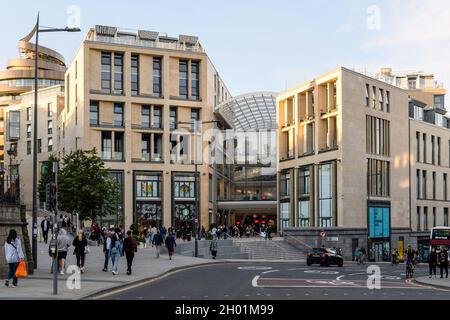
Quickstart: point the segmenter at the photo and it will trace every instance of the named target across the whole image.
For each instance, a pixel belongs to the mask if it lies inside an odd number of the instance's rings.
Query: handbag
[[[24,278],[28,276],[27,268],[24,260],[21,260],[19,263],[15,274],[17,278]]]
[[[89,254],[90,253],[90,249],[89,246],[86,246],[84,252],[85,254]]]

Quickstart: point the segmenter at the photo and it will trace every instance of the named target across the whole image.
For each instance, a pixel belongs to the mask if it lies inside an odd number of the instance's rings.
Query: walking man
[[[154,245],[156,248],[156,258],[159,258],[160,256],[161,247],[163,243],[163,238],[160,231],[158,229],[157,232],[155,236],[153,237],[152,246]]]
[[[442,246],[439,254],[440,270],[440,278],[443,278],[443,272],[445,269],[445,274],[446,274],[445,278],[448,278],[448,254],[447,250],[443,247]]]
[[[44,219],[41,223],[41,227],[43,235],[44,243],[47,244],[48,240],[48,234],[50,229],[52,229],[52,226],[49,220],[47,215],[45,215]]]
[[[109,260],[111,256],[112,250],[112,245],[113,245],[112,241],[111,232],[109,231],[107,231],[105,236],[105,240],[103,244],[103,250],[105,257],[104,263],[104,267],[102,270],[102,271],[107,272]],[[114,265],[114,261],[112,261],[113,263]]]
[[[175,239],[173,234],[169,229],[169,232],[165,240],[165,244],[169,254],[169,259],[172,260],[172,256],[174,251],[174,247],[176,247],[176,244]]]
[[[436,278],[436,272],[437,260],[437,256],[436,249],[433,247],[432,247],[429,259],[429,278],[432,278],[432,274],[434,273],[434,277]]]

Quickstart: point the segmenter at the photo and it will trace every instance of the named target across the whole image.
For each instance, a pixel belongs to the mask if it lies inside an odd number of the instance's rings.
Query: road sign
[[[320,234],[321,238],[325,238],[326,237],[326,233],[323,231],[321,231]]]

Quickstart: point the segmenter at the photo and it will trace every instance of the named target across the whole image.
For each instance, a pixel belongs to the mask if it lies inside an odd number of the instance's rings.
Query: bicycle
[[[414,276],[414,267],[415,267],[413,262],[412,261],[408,259],[406,266],[406,279],[412,279]]]

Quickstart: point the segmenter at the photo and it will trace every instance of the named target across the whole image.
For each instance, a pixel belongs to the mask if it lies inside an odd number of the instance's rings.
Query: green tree
[[[59,159],[54,155],[50,155],[48,161],[42,163],[41,170],[41,177],[39,181],[38,188],[38,193],[40,202],[45,202],[46,200],[46,185],[49,183],[53,182],[53,167],[52,163],[56,161],[57,162],[59,162]]]
[[[67,212],[78,212],[81,220],[87,217],[94,219],[97,217],[116,213],[119,200],[119,189],[117,183],[110,178],[109,171],[105,168],[103,160],[98,156],[95,147],[93,150],[87,151],[78,150],[67,155],[63,159],[63,163],[58,175],[58,198],[59,208]]]

